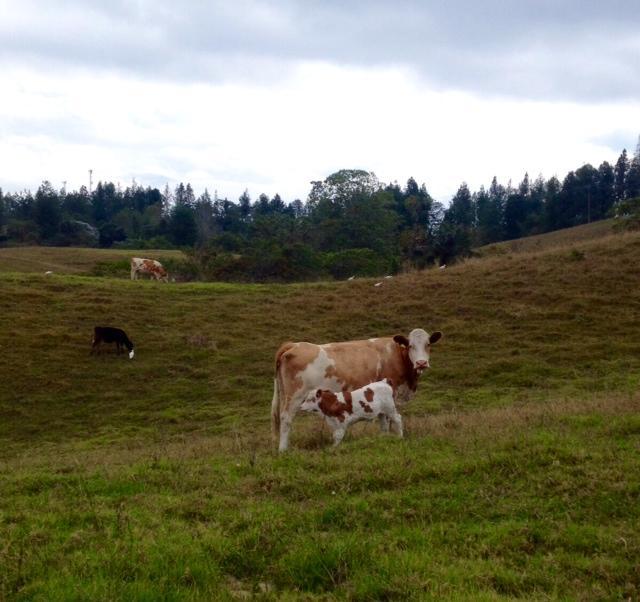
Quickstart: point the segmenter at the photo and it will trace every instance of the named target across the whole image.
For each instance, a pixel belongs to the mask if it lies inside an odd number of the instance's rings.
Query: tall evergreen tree
[[[46,241],[52,239],[58,232],[62,217],[62,213],[60,203],[57,192],[53,188],[49,181],[43,181],[36,194],[35,199],[35,220],[38,226],[41,239]]]
[[[614,170],[615,183],[614,181],[615,196],[617,201],[622,201],[625,197],[625,184],[627,173],[629,169],[629,162],[626,149],[623,150],[616,163]]]
[[[615,202],[616,198],[615,189],[615,172],[613,166],[605,161],[598,167],[597,184],[597,189],[592,207],[593,219],[597,220],[606,218]]]
[[[639,137],[635,152],[628,169],[625,180],[625,198],[633,198],[640,197],[640,137]]]

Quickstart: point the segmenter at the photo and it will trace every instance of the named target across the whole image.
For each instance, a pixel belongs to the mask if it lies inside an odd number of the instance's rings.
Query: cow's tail
[[[282,345],[276,353],[275,358],[274,387],[271,412],[272,437],[275,445],[279,442],[280,424],[280,418],[284,392],[284,385],[281,370],[282,356],[295,344],[288,342]]]
[[[272,437],[274,444],[277,444],[280,427],[280,395],[279,378],[276,369],[276,373],[274,376],[274,388],[271,412],[271,423]]]

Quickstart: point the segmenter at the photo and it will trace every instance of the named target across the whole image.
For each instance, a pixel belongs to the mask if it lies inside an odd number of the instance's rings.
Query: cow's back
[[[290,398],[294,393],[320,388],[324,388],[336,391],[353,390],[386,377],[396,381],[401,379],[402,361],[396,343],[389,337],[375,339],[332,343],[320,345],[304,342],[282,344],[276,355],[276,368],[283,381],[286,397]]]

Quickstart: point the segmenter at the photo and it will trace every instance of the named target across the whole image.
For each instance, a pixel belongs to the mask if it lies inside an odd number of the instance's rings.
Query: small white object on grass
[[[381,286],[382,282],[377,282],[379,283],[375,283],[374,286],[374,287],[378,287]]]
[[[132,349],[129,354],[129,359],[133,359],[133,358],[135,354],[133,349]]]

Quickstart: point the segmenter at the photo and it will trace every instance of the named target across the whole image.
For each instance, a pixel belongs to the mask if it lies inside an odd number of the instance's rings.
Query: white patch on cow
[[[335,367],[335,361],[329,358],[324,346],[320,346],[319,353],[317,357],[301,372],[299,376],[303,383],[303,388],[305,393],[313,388],[325,388],[340,392],[342,383],[335,377],[326,378],[326,373],[328,368]]]
[[[135,354],[133,349],[132,349],[129,354],[129,359],[133,359],[133,358]]]
[[[378,339],[376,338],[371,338],[367,340],[370,342],[375,343]]]

